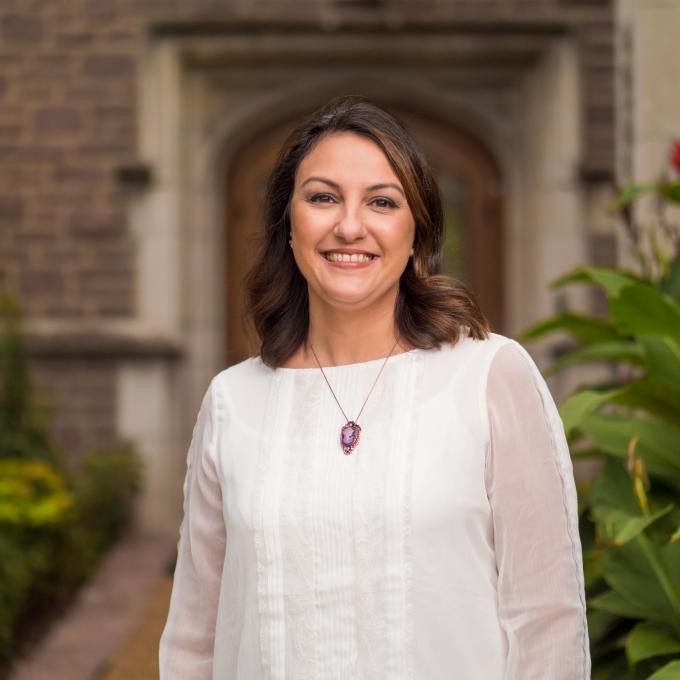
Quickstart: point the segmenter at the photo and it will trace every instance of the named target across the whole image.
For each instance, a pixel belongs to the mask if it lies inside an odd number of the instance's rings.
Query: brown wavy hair
[[[463,281],[440,274],[444,231],[441,197],[432,170],[424,156],[402,124],[392,115],[361,95],[343,95],[334,98],[314,112],[293,130],[283,144],[266,185],[262,217],[265,226],[258,237],[256,261],[245,277],[244,320],[251,320],[260,339],[260,357],[265,364],[275,368],[282,365],[307,338],[309,323],[308,292],[307,283],[298,268],[288,243],[290,227],[289,208],[298,166],[322,138],[333,133],[349,131],[370,139],[381,148],[402,184],[415,222],[414,252],[401,277],[395,309],[395,320],[401,338],[421,349],[439,348],[442,342],[457,343],[464,325],[472,338],[481,339],[487,338],[491,327],[478,305],[472,292]]]

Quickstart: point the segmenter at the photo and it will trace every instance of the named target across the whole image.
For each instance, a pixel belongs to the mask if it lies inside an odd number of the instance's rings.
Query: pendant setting
[[[354,421],[349,421],[341,428],[340,443],[345,455],[349,455],[358,445],[360,437],[361,427]]]

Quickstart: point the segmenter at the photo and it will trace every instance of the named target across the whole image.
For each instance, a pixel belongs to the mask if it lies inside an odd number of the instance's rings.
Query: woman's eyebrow
[[[404,193],[400,186],[393,183],[380,183],[369,186],[366,190],[371,191],[386,188],[393,188],[397,190],[405,197]],[[309,182],[316,180],[329,185],[339,190],[340,186],[338,183],[326,178],[315,176],[311,176],[304,181],[301,186],[303,186]]]

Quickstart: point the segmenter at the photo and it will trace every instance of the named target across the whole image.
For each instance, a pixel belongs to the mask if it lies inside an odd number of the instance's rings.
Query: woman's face
[[[371,140],[350,132],[337,132],[323,138],[298,166],[290,208],[293,253],[298,267],[308,283],[310,299],[315,295],[328,304],[345,309],[360,309],[384,300],[390,292],[395,300],[401,275],[406,267],[415,236],[415,222],[403,192],[403,188],[382,150]]]

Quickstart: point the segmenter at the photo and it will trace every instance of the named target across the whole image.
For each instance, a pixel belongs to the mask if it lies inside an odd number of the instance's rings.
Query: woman
[[[589,679],[590,664],[574,480],[562,423],[547,387],[526,349],[510,338],[491,332],[471,293],[459,282],[439,275],[443,233],[441,200],[430,168],[404,129],[393,117],[362,97],[337,97],[301,124],[286,141],[267,186],[262,247],[247,280],[248,308],[261,341],[260,354],[220,372],[212,380],[201,405],[188,454],[184,510],[170,610],[160,646],[161,680],[344,680],[531,680]]]

